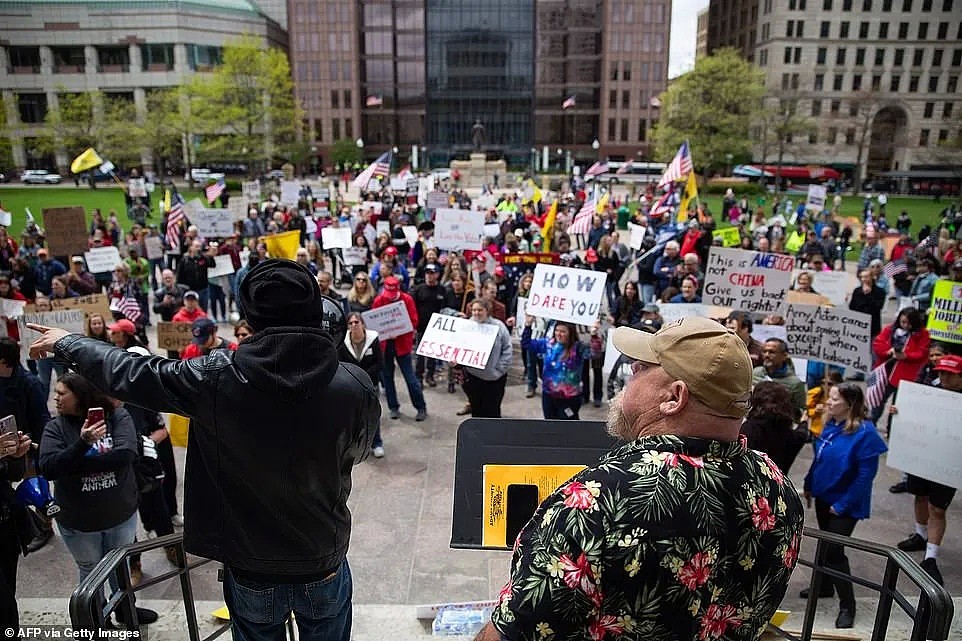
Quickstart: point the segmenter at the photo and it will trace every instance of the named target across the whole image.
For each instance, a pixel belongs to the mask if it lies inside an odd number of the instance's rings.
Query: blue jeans
[[[95,567],[106,555],[110,551],[134,542],[137,526],[137,515],[136,511],[127,520],[109,529],[97,531],[87,532],[76,530],[66,527],[58,522],[58,526],[65,545],[79,568],[79,577],[78,584],[84,580]],[[113,574],[109,578],[110,585],[113,590],[119,589]]]
[[[644,304],[650,303],[654,300],[655,296],[655,288],[654,284],[639,284],[640,294],[640,301]]]
[[[40,381],[44,402],[47,402],[49,398],[50,386],[52,376],[52,372],[56,371],[58,381],[62,378],[67,371],[66,365],[56,362],[53,357],[36,360],[37,375]]]
[[[414,371],[411,354],[400,356],[396,355],[395,340],[387,340],[385,344],[382,378],[389,409],[396,410],[400,408],[400,404],[397,395],[394,378],[395,366],[395,359],[400,369],[406,384],[412,404],[416,410],[426,410],[426,405],[421,388]]]
[[[335,574],[322,580],[305,584],[272,584],[251,582],[245,579],[238,580],[229,570],[225,573],[224,590],[225,600],[231,615],[233,640],[238,641],[284,641],[286,637],[285,624],[294,612],[300,641],[350,641],[352,620],[352,576],[346,559]]]
[[[224,289],[218,284],[210,282],[208,285],[208,293],[210,309],[210,316],[213,318],[227,318],[227,304]],[[217,313],[219,308],[220,314]]]

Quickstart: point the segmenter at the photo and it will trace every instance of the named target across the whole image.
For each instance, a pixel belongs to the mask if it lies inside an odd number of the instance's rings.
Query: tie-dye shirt
[[[543,392],[549,396],[556,398],[574,398],[582,395],[582,375],[583,361],[590,358],[590,347],[580,342],[576,342],[566,355],[565,347],[551,338],[531,339],[531,327],[526,327],[522,333],[521,347],[543,357]]]

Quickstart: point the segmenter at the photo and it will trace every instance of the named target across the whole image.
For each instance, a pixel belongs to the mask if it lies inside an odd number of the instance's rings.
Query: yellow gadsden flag
[[[542,238],[542,252],[546,253],[551,251],[551,247],[554,236],[554,230],[558,207],[558,199],[556,198],[550,206],[541,234]]]
[[[71,172],[75,174],[83,172],[98,166],[104,162],[93,147],[87,149],[75,158],[71,164]]]
[[[698,197],[697,184],[694,171],[690,171],[688,175],[684,193],[682,197],[677,217],[677,222],[681,223],[687,221],[689,216],[689,209],[690,203],[693,199],[697,201]]]
[[[295,260],[297,250],[299,246],[300,236],[300,230],[296,230],[262,237],[261,240],[266,244],[267,250],[271,257],[291,260]]]

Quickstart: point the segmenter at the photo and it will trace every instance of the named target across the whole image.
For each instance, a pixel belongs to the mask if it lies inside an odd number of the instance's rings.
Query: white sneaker
[[[373,454],[375,458],[383,458],[385,454],[385,450],[382,446],[378,446],[373,448]]]
[[[184,525],[184,519],[180,514],[176,514],[171,517],[171,522],[174,527],[182,528]]]

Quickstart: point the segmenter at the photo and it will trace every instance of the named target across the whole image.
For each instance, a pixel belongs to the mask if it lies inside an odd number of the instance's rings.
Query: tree
[[[342,166],[340,167],[350,166],[356,163],[360,163],[362,159],[361,149],[357,146],[356,141],[349,138],[343,138],[336,141],[331,147],[331,162],[333,166]]]
[[[205,157],[242,160],[253,176],[258,163],[267,169],[276,157],[285,157],[299,141],[302,114],[295,101],[287,56],[279,49],[263,48],[254,37],[246,35],[229,42],[224,48],[223,61],[212,73],[194,76],[189,86],[190,110],[199,126],[195,133],[201,133],[200,151]]]
[[[8,124],[6,108],[7,109],[6,103],[0,95],[0,172],[4,172],[14,167],[12,151],[12,145],[9,137],[11,132]]]
[[[90,147],[94,147],[105,160],[111,160],[116,165],[139,164],[141,148],[135,135],[136,113],[134,104],[128,100],[107,98],[101,91],[73,93],[62,91],[58,95],[58,106],[47,111],[45,120],[36,144],[38,152],[52,154],[62,148],[71,159]]]
[[[146,96],[146,113],[138,117],[136,130],[139,142],[152,157],[158,175],[162,177],[166,176],[166,169],[170,161],[181,157],[183,150],[183,143],[192,130],[193,120],[189,108],[186,87],[178,86],[148,92]]]
[[[777,93],[764,99],[761,117],[764,122],[764,135],[767,140],[763,140],[763,162],[769,146],[772,142],[777,150],[777,157],[775,177],[775,186],[776,192],[781,192],[781,170],[787,145],[791,144],[795,135],[806,135],[816,130],[817,126],[811,118],[799,115],[797,110],[799,100],[802,96],[796,91]]]
[[[684,141],[689,141],[694,163],[704,171],[726,165],[726,156],[749,156],[751,152],[750,127],[758,111],[765,91],[762,70],[741,58],[734,49],[720,49],[713,55],[697,60],[693,70],[677,78],[661,96],[661,118],[654,131],[657,158],[669,161]]]

